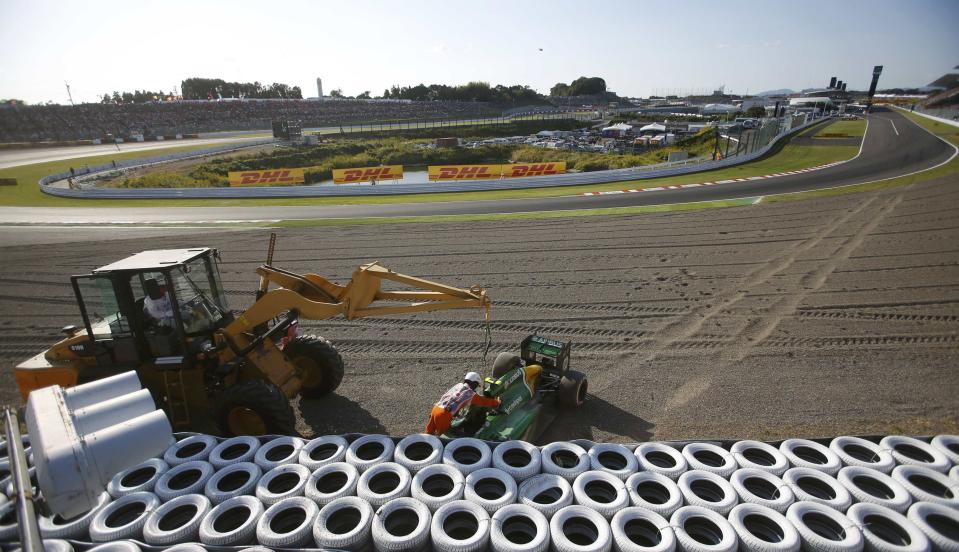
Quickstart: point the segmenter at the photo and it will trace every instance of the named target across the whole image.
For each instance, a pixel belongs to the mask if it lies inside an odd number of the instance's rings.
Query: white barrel
[[[70,409],[74,410],[82,408],[123,395],[138,391],[142,388],[139,379],[135,371],[131,371],[69,388],[63,389],[64,399]]]
[[[89,434],[122,422],[133,419],[156,410],[155,403],[149,390],[142,389],[135,392],[116,397],[99,403],[75,410],[73,414],[78,431],[82,434]]]

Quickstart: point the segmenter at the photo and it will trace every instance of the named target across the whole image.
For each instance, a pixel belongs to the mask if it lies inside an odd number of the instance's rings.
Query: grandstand
[[[484,102],[402,102],[367,100],[346,100],[330,101],[241,99],[243,100],[182,101],[135,104],[84,104],[73,106],[52,105],[38,106],[0,105],[0,142],[56,141],[102,139],[110,135],[124,138],[140,134],[147,137],[235,130],[269,130],[273,119],[300,121],[304,128],[384,121],[496,116],[501,112]]]

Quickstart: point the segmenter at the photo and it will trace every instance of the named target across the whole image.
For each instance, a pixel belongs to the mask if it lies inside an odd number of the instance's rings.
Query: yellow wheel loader
[[[67,337],[48,350],[16,366],[15,376],[24,401],[31,390],[51,385],[71,386],[133,369],[167,413],[176,430],[220,431],[225,434],[295,434],[295,422],[289,399],[299,395],[310,398],[326,396],[338,387],[344,375],[343,359],[329,341],[314,335],[297,335],[298,320],[322,320],[341,315],[350,320],[363,317],[473,307],[485,309],[489,320],[490,301],[482,288],[461,289],[397,273],[374,263],[359,266],[346,286],[339,286],[316,274],[299,274],[272,267],[273,238],[267,262],[256,270],[260,278],[255,301],[246,311],[235,315],[228,307],[219,274],[217,249],[205,248],[145,251],[71,279],[83,320],[83,327],[67,326],[63,330]],[[410,291],[386,291],[380,288],[383,279],[410,287]]]

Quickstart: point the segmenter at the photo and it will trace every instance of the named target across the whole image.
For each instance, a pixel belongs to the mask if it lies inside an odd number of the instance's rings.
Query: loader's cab
[[[216,250],[209,248],[145,251],[97,269],[90,274],[70,277],[89,339],[88,344],[99,365],[108,366],[118,369],[153,364],[187,368],[204,345],[212,340],[213,332],[232,320],[220,280],[216,259]]]
[[[190,418],[185,412],[185,403],[204,403],[207,399],[205,372],[201,367],[213,345],[214,332],[232,322],[233,317],[228,308],[217,265],[217,250],[210,248],[145,251],[99,268],[89,274],[70,277],[82,318],[82,327],[70,326],[64,328],[65,338],[47,350],[17,365],[13,373],[24,401],[32,390],[52,385],[71,386],[135,369],[145,387],[149,388],[158,402],[168,408],[173,419]],[[166,307],[145,308],[153,298]],[[172,397],[177,397],[181,412],[173,412]]]

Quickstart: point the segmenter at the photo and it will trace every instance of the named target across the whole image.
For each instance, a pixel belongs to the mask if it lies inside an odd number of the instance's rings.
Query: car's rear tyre
[[[570,370],[561,378],[558,391],[558,398],[561,405],[565,407],[576,408],[581,406],[585,401],[588,389],[588,380],[584,373]]]
[[[493,364],[492,374],[494,378],[500,378],[508,372],[514,369],[522,366],[522,360],[518,355],[508,352],[500,352],[497,356]]]
[[[302,381],[301,395],[306,398],[316,398],[324,396],[334,391],[340,384],[343,378],[345,369],[343,359],[331,342],[319,336],[311,335],[303,335],[295,338],[284,348],[284,352],[300,373]]]
[[[260,379],[255,379],[240,382],[227,388],[217,397],[214,410],[214,415],[218,426],[225,435],[262,435],[266,434],[295,435],[295,417],[291,406],[287,398],[278,387],[271,383]]]

